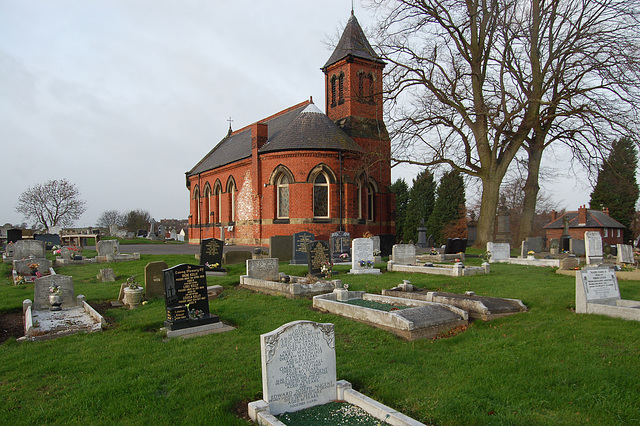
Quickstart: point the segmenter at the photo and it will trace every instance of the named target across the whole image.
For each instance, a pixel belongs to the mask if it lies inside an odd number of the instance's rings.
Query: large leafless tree
[[[86,210],[86,202],[80,199],[80,193],[76,186],[65,179],[59,180],[50,180],[43,184],[36,184],[25,191],[20,195],[15,210],[19,213],[23,214],[27,220],[33,220],[36,225],[41,225],[48,229],[53,226],[71,226]]]
[[[634,14],[635,2],[628,0],[488,0],[371,0],[380,14],[378,41],[388,63],[386,87],[392,106],[390,114],[395,160],[426,166],[447,164],[482,181],[482,191],[477,243],[482,244],[492,239],[501,183],[515,155],[526,143],[532,168],[538,170],[544,148],[553,140],[565,140],[584,157],[584,144],[595,142],[588,135],[608,133],[593,124],[610,123],[608,128],[614,128],[630,117],[634,119],[638,72],[637,25]],[[525,185],[525,191],[533,188],[534,212],[538,177]]]

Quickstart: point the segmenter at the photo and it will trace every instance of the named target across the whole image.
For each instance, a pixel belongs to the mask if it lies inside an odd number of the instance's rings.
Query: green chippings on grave
[[[394,310],[401,310],[409,308],[408,306],[396,305],[391,304],[359,299],[353,299],[345,302],[344,303],[382,311],[388,312]]]
[[[312,407],[291,413],[284,413],[276,416],[279,420],[289,426],[298,426],[345,425],[365,425],[367,426],[386,425],[389,424],[374,417],[361,408],[346,402],[331,402],[326,404]]]

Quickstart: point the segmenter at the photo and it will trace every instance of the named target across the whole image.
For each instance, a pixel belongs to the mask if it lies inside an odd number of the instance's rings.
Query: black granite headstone
[[[392,252],[393,245],[397,244],[396,243],[396,236],[392,234],[379,234],[380,240],[380,246],[381,256],[390,256]]]
[[[281,262],[286,262],[292,260],[293,248],[293,237],[289,235],[284,236],[271,236],[269,240],[269,258],[277,258]]]
[[[444,254],[456,254],[461,252],[464,253],[466,252],[467,244],[467,239],[453,238],[447,238]]]
[[[51,250],[54,245],[61,245],[61,240],[59,235],[55,234],[39,234],[34,236],[34,240],[44,241],[45,243],[45,249],[47,250]]]
[[[222,272],[226,272],[226,268],[221,268],[224,244],[224,242],[220,240],[211,238],[201,240],[200,249],[200,265],[205,266],[206,271]]]
[[[314,234],[309,232],[303,231],[304,232],[293,233],[293,243],[292,251],[293,249],[291,264],[307,264],[307,244],[315,240]]]
[[[327,241],[313,241],[307,244],[308,250],[307,255],[308,273],[313,276],[318,277],[323,277],[324,275],[322,269],[323,265],[332,264],[330,249]]]
[[[209,307],[205,268],[201,265],[182,264],[163,270],[165,289],[165,302],[167,318],[164,323],[165,327],[169,330],[176,330],[219,322],[219,316],[210,314]]]
[[[343,231],[338,231],[330,234],[330,240],[331,256],[334,261],[339,261],[346,262],[350,261],[350,254],[351,242],[350,233]],[[348,256],[341,256],[345,254]]]
[[[22,240],[22,229],[8,229],[7,232],[7,242],[15,243],[17,241]]]

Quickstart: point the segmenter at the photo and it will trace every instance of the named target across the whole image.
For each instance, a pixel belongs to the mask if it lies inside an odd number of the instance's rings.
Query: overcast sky
[[[36,0],[0,0],[0,138],[2,142],[3,183],[0,187],[0,223],[22,223],[23,217],[14,210],[19,195],[33,184],[64,178],[77,185],[89,208],[75,226],[93,226],[102,211],[114,209],[124,212],[134,209],[147,209],[155,219],[188,217],[188,192],[185,185],[185,174],[226,135],[230,116],[235,130],[312,97],[317,106],[324,111],[324,79],[320,68],[332,53],[325,44],[341,32],[351,12],[351,0],[212,0],[208,1],[94,0],[90,1]],[[545,185],[560,205],[573,210],[589,201],[590,187],[568,180]],[[373,13],[356,3],[356,16],[365,30],[373,25]],[[404,177],[410,184],[416,170],[394,168],[392,178]]]

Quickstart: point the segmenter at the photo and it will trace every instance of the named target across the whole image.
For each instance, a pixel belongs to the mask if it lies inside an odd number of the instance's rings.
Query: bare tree
[[[570,140],[580,133],[586,136],[572,145],[580,153],[593,153],[593,148],[583,151],[590,120],[601,123],[618,107],[629,115],[635,113],[637,74],[637,47],[622,56],[614,55],[632,46],[637,46],[634,10],[638,7],[632,0],[562,0],[553,2],[514,0],[496,0],[489,2],[450,0],[372,0],[383,16],[380,21],[378,39],[385,58],[389,63],[387,84],[388,98],[394,107],[390,113],[395,161],[429,166],[444,164],[482,180],[482,192],[477,243],[481,245],[492,238],[500,185],[514,157],[526,142],[531,152],[530,164],[535,168],[543,149],[552,140]],[[618,36],[628,31],[630,36],[618,47],[612,45],[614,38],[605,38],[606,24]],[[534,211],[538,183],[536,179],[524,185],[533,189]],[[615,78],[625,83],[624,92],[611,81]],[[560,122],[569,125],[557,131],[553,128]],[[627,102],[623,108],[617,101],[624,95]],[[591,134],[602,130],[592,125]]]
[[[107,228],[111,225],[124,226],[125,220],[124,215],[117,210],[106,210],[101,213],[97,220],[97,226]]]
[[[29,188],[20,195],[15,210],[23,215],[27,220],[32,219],[35,223],[43,226],[48,229],[53,226],[71,226],[86,210],[86,202],[79,198],[80,194],[76,186],[65,179],[59,180],[51,180],[43,184],[37,184]]]
[[[150,213],[146,210],[140,209],[132,210],[125,214],[124,219],[125,224],[124,225],[128,231],[135,232],[139,230],[148,230],[152,219]]]

